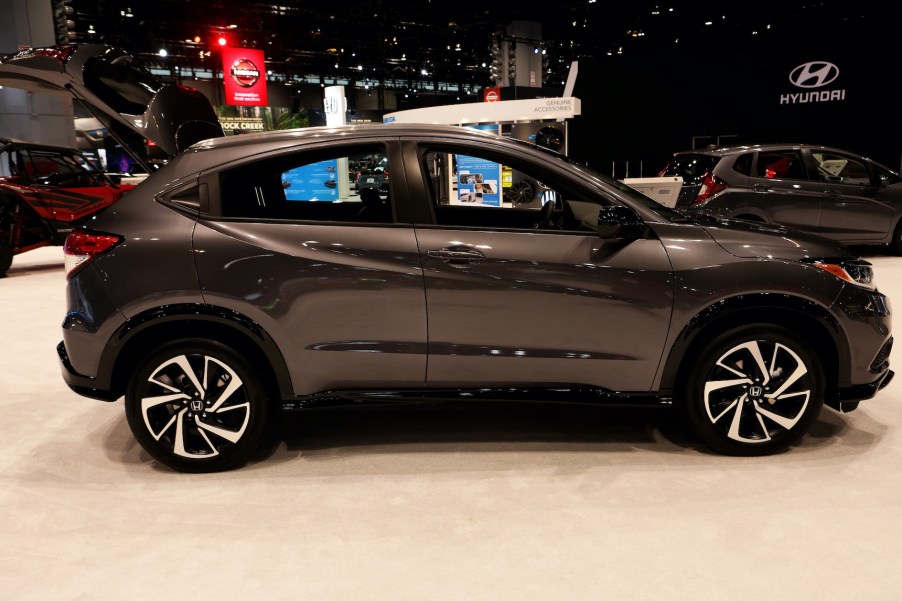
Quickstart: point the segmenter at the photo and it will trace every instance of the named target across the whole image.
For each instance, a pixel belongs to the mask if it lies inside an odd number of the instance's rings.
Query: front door
[[[433,205],[436,223],[417,225],[416,234],[424,268],[429,332],[427,386],[438,388],[449,387],[585,385],[620,391],[649,391],[664,346],[673,300],[670,262],[660,241],[652,238],[624,242],[600,240],[595,230],[599,206],[608,201],[589,189],[557,184],[549,174],[536,171],[512,157],[494,156],[479,148],[424,148],[422,165],[432,186],[425,191]],[[511,183],[531,181],[538,201],[533,208],[514,207],[504,199],[504,184],[489,174],[509,172]],[[498,206],[473,201],[471,187],[478,183],[484,191],[501,188]],[[472,177],[460,172],[467,164],[478,165],[481,182],[467,183]],[[550,215],[542,210],[542,200],[557,205]]]

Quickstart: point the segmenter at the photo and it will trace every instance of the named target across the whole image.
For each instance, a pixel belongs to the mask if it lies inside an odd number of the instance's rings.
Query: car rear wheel
[[[705,346],[698,358],[688,382],[685,399],[685,408],[689,423],[701,439],[714,450],[731,455],[765,455],[785,449],[805,433],[822,408],[825,388],[825,378],[820,359],[810,346],[789,330],[776,326],[751,325],[733,329],[717,337]]]
[[[162,345],[140,362],[129,383],[125,397],[125,406],[128,423],[136,439],[153,458],[174,469],[187,472],[212,472],[234,468],[244,464],[258,447],[264,434],[268,411],[268,400],[255,372],[243,357],[221,343],[202,339],[182,339]]]

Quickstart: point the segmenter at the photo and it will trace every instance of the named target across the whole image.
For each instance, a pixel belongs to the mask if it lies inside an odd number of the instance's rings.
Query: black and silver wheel
[[[507,196],[514,207],[527,204],[535,198],[535,188],[528,180],[520,180],[522,181],[515,182],[509,189]]]
[[[774,326],[746,326],[723,334],[708,344],[702,352],[688,383],[685,408],[691,425],[703,441],[716,451],[736,455],[759,455],[772,453],[785,448],[801,437],[819,413],[822,406],[825,387],[823,369],[819,358],[808,345],[786,329]]]
[[[178,471],[197,472],[219,471],[240,466],[248,460],[261,441],[267,417],[267,398],[254,371],[242,357],[221,343],[198,339],[173,341],[161,347],[140,363],[129,384],[125,398],[126,415],[131,430],[144,449],[158,461]]]

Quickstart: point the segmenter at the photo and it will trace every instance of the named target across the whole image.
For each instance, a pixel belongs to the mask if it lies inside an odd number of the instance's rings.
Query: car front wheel
[[[737,328],[720,335],[707,344],[699,356],[688,382],[685,398],[685,408],[689,423],[700,438],[713,450],[732,455],[764,455],[785,449],[805,433],[822,408],[825,386],[823,367],[817,354],[797,335],[782,327],[761,325]]]
[[[200,339],[183,339],[164,344],[141,361],[128,386],[125,398],[126,417],[133,434],[144,449],[156,460],[176,470],[188,472],[210,472],[230,469],[244,464],[260,444],[266,423],[268,401],[255,372],[243,357],[221,343]]]

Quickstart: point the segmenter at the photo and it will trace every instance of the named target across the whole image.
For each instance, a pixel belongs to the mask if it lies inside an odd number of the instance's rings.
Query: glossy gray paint
[[[842,246],[825,239],[782,229],[711,220],[673,220],[663,211],[577,167],[520,144],[457,128],[395,125],[272,133],[201,142],[168,164],[92,225],[93,229],[125,235],[125,243],[72,278],[70,287],[84,313],[98,315],[94,334],[66,332],[68,355],[79,355],[77,373],[66,375],[71,385],[99,372],[96,362],[116,363],[99,351],[134,320],[166,305],[198,303],[209,310],[241,315],[265,332],[288,372],[279,389],[284,398],[337,390],[571,386],[634,393],[669,392],[686,350],[719,314],[768,309],[808,314],[835,347],[840,363],[831,378],[841,388],[873,382],[883,376],[866,369],[890,335],[888,315],[849,312],[849,306],[867,305],[867,293],[801,261],[810,257],[851,258]],[[420,140],[490,148],[516,160],[535,164],[575,188],[582,197],[631,207],[648,225],[647,235],[636,239],[606,240],[587,232],[440,226],[434,223],[415,147]],[[386,225],[347,224],[218,218],[218,172],[245,161],[334,144],[377,139],[388,142],[393,158],[392,196],[398,223]],[[169,192],[198,180],[210,195],[199,219],[196,210],[170,203]],[[429,251],[480,252],[472,263],[452,265]],[[106,289],[109,299],[92,296],[97,288]]]

